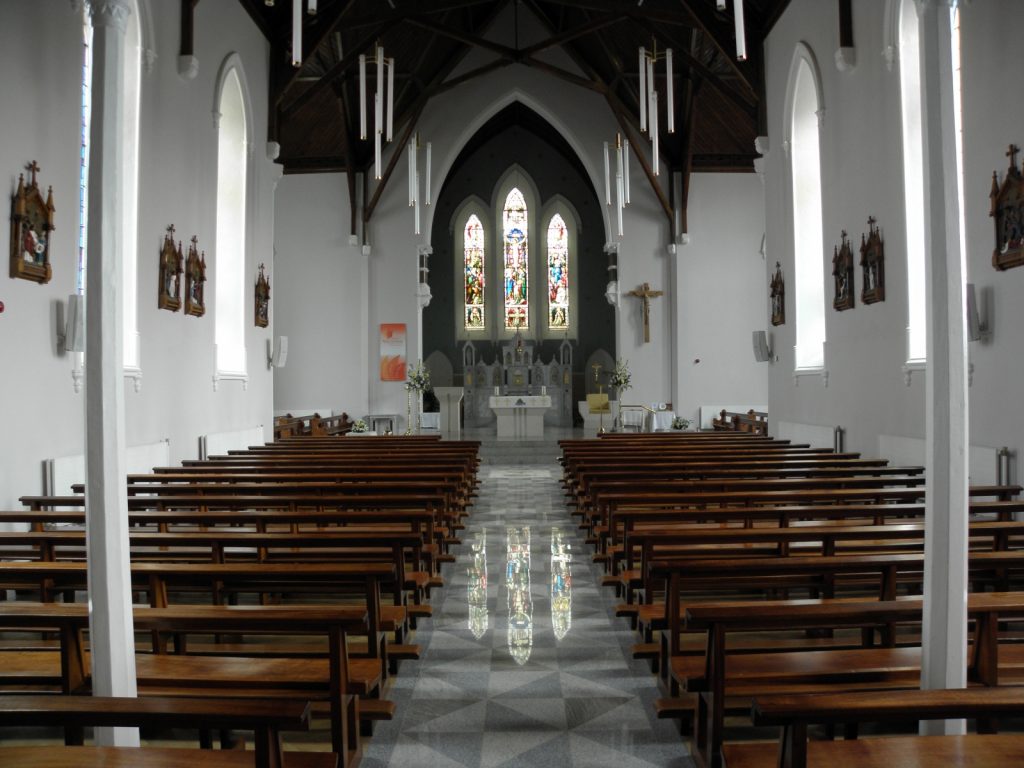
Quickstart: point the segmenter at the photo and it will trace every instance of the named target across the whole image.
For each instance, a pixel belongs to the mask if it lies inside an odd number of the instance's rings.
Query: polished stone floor
[[[425,648],[420,662],[405,662],[388,695],[398,703],[395,721],[380,725],[366,746],[363,767],[495,768],[538,767],[690,768],[686,746],[671,722],[655,720],[652,703],[659,693],[646,664],[629,659],[629,649],[635,638],[624,621],[613,616],[614,595],[599,586],[601,576],[564,505],[550,437],[548,446],[484,443],[481,491],[463,534],[456,563],[444,566],[445,588],[433,594],[434,616],[421,624],[415,639]]]

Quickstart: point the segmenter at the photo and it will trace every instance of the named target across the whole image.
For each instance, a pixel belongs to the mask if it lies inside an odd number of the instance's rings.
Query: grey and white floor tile
[[[614,616],[614,595],[599,586],[601,574],[563,502],[553,443],[531,447],[492,441],[483,445],[480,494],[467,521],[455,563],[444,566],[445,588],[433,594],[434,617],[421,623],[415,639],[425,649],[419,662],[405,662],[388,695],[398,704],[395,721],[379,725],[365,750],[362,766],[481,768],[555,767],[690,768],[694,765],[674,723],[655,719],[652,703],[659,694],[647,665],[628,656],[635,637],[624,621]]]

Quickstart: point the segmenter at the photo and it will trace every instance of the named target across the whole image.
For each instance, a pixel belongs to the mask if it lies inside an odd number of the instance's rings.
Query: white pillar
[[[86,509],[92,681],[96,696],[136,696],[135,652],[130,584],[125,463],[122,307],[121,303],[123,250],[121,221],[123,116],[126,19],[131,11],[127,0],[107,0],[90,6],[93,29],[92,115],[90,141],[89,210],[92,221],[88,236],[85,378],[86,426]],[[138,745],[135,729],[99,729],[96,739],[102,744]]]
[[[683,379],[681,363],[684,334],[684,325],[682,317],[685,283],[681,261],[689,240],[689,234],[680,234],[680,243],[670,243],[666,249],[669,261],[670,278],[669,283],[670,290],[666,292],[670,316],[668,352],[670,360],[670,390],[674,411],[681,416],[687,416],[683,409]]]
[[[925,238],[927,295],[926,454],[927,492],[925,550],[922,688],[957,688],[966,686],[966,640],[968,433],[967,341],[965,335],[965,258],[960,249],[957,173],[951,59],[951,31],[949,3],[919,0],[925,211],[926,225]],[[963,721],[930,724],[923,730],[936,733],[963,733]]]

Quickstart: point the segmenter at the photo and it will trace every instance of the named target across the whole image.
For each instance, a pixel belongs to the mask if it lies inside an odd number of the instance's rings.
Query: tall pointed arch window
[[[565,220],[557,213],[550,218],[547,229],[547,252],[546,256],[548,303],[548,329],[554,331],[565,331],[570,327],[569,275],[569,235]]]
[[[471,214],[466,223],[463,234],[464,300],[464,329],[474,331],[486,329],[486,263],[485,233],[481,220],[476,214]]]
[[[801,44],[797,50],[791,72],[789,101],[791,178],[792,182],[796,302],[796,333],[795,366],[797,370],[816,371],[825,368],[824,345],[826,338],[824,274],[824,258],[819,130],[819,114],[822,110],[814,60],[810,50]]]
[[[504,203],[502,219],[503,223],[504,285],[504,329],[529,328],[529,232],[526,202],[522,192],[515,186],[508,194]]]
[[[906,236],[908,308],[907,341],[907,362],[921,364],[926,361],[926,291],[925,258],[924,179],[924,170],[920,59],[919,23],[914,0],[902,0],[899,12],[899,57],[902,134],[905,224]]]
[[[215,321],[216,363],[218,374],[245,376],[246,368],[244,309],[247,164],[247,120],[242,86],[237,65],[230,60],[225,65],[218,104],[219,119],[218,127],[217,200],[215,278],[216,292]]]

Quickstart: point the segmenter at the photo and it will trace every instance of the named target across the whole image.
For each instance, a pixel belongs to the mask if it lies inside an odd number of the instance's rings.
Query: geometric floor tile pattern
[[[419,662],[405,662],[388,695],[398,704],[395,721],[380,724],[365,749],[362,765],[368,768],[520,768],[544,767],[689,768],[694,765],[673,723],[654,719],[652,704],[658,693],[647,665],[630,659],[629,648],[635,640],[626,623],[613,615],[614,596],[599,586],[601,576],[564,505],[558,464],[502,464],[500,457],[480,467],[481,486],[454,563],[444,566],[445,588],[433,595],[434,617],[421,623],[414,639],[424,647]]]

